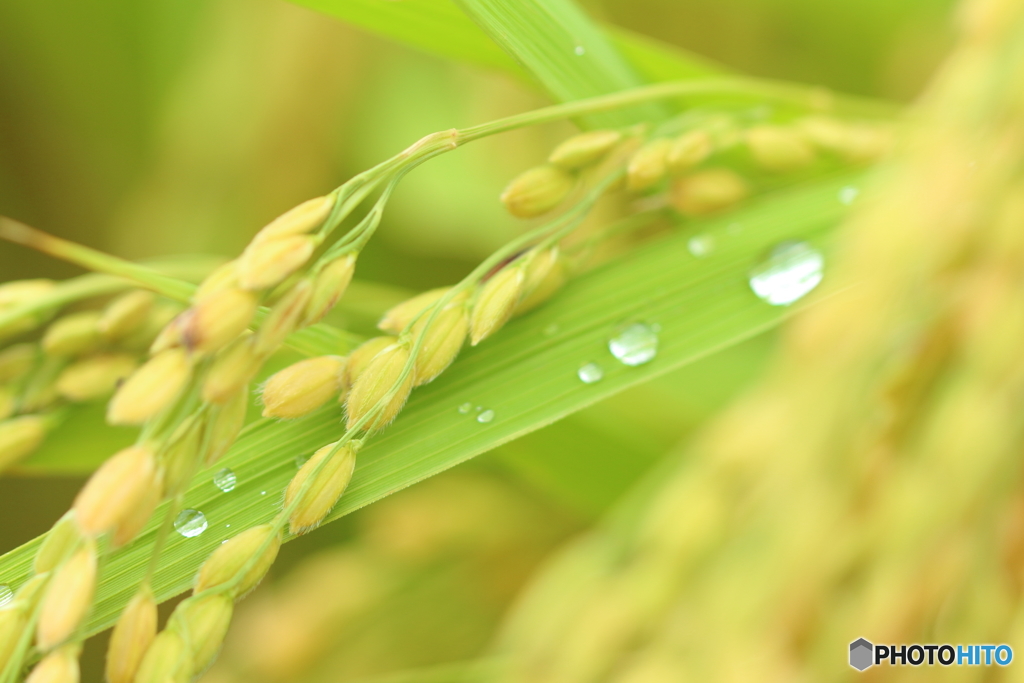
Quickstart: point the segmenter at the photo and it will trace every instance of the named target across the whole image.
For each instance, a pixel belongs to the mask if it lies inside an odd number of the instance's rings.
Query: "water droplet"
[[[845,186],[838,191],[838,199],[841,204],[848,206],[852,204],[856,200],[860,193],[860,189],[853,186]]]
[[[574,49],[574,53],[578,56],[583,56],[586,52],[586,51],[585,47],[581,45],[577,45]]]
[[[309,456],[303,455],[299,455],[294,458],[294,462],[296,469],[301,469],[304,464],[309,460]]]
[[[473,406],[471,402],[467,402],[462,404],[458,407],[458,412],[463,415],[468,414],[473,411]]]
[[[546,326],[543,330],[543,334],[548,337],[553,336],[560,331],[560,327],[557,323],[553,323]]]
[[[477,416],[476,420],[480,423],[489,423],[494,419],[495,415],[495,410],[487,409],[482,412]]]
[[[779,306],[792,304],[803,297],[817,286],[823,278],[824,258],[821,252],[804,242],[787,241],[780,244],[774,248],[767,259],[752,270],[749,277],[750,287],[759,298],[771,305]]]
[[[230,528],[231,526],[231,524],[225,524],[225,528]]]
[[[4,606],[12,601],[14,597],[14,593],[10,586],[4,584],[0,584],[0,607]]]
[[[703,234],[691,237],[686,244],[689,251],[694,257],[703,258],[711,254],[715,248],[715,243],[714,238],[710,235]]]
[[[236,487],[237,481],[236,474],[229,468],[226,467],[216,472],[213,478],[213,484],[223,492],[230,492]]]
[[[644,364],[654,359],[657,353],[658,341],[657,333],[651,326],[641,323],[634,323],[623,330],[616,336],[609,341],[609,349],[613,356],[627,366],[636,366]]]
[[[266,495],[267,492],[265,490],[260,492],[261,495]]]
[[[208,523],[204,514],[200,511],[193,509],[184,509],[179,513],[174,522],[174,527],[177,532],[184,537],[191,538],[202,534],[208,527]]]
[[[592,384],[598,382],[603,379],[604,373],[603,369],[595,363],[588,363],[579,368],[577,374],[580,380],[587,384]]]

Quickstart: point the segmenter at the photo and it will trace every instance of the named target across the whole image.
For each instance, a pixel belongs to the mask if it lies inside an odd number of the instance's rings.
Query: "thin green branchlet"
[[[548,107],[467,128],[436,132],[426,136],[398,154],[355,176],[331,193],[335,200],[334,208],[316,234],[322,242],[382,183],[421,164],[429,159],[453,150],[466,143],[523,127],[565,120],[579,116],[657,100],[731,95],[741,101],[775,101],[812,111],[835,105],[837,109],[878,119],[891,119],[894,114],[892,107],[849,97],[835,98],[820,89],[764,80],[732,78],[696,81],[668,82]],[[55,238],[4,217],[0,222],[0,238],[26,245],[94,270],[124,277],[166,296],[188,302],[195,290],[194,285],[160,275],[143,266],[122,260],[85,247]],[[0,312],[0,326],[8,317]]]

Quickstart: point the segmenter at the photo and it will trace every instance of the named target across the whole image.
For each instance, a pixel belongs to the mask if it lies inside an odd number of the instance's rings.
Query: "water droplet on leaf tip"
[[[203,512],[193,509],[184,509],[176,517],[173,524],[176,531],[183,537],[190,538],[200,535],[208,528],[208,522]]]
[[[642,323],[634,323],[625,328],[608,342],[609,349],[613,356],[625,365],[632,366],[638,366],[649,362],[655,358],[658,348],[658,339],[657,332],[649,325]]]
[[[579,368],[577,375],[581,381],[587,384],[592,384],[598,382],[603,379],[604,373],[603,369],[595,363],[588,363]]]
[[[489,423],[494,419],[495,415],[495,411],[488,409],[480,413],[476,418],[479,423]]]
[[[805,242],[789,241],[778,244],[764,261],[751,270],[749,277],[749,284],[755,295],[770,305],[779,306],[789,305],[799,300],[815,288],[823,279],[824,257],[820,251]]]
[[[236,486],[237,482],[237,478],[232,469],[224,467],[214,475],[213,480],[214,485],[223,492],[231,492]]]

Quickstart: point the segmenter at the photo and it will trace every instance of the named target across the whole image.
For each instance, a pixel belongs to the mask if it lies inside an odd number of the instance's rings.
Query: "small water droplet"
[[[477,416],[476,420],[480,423],[489,423],[494,419],[495,415],[495,410],[487,409],[482,412]]]
[[[473,411],[473,406],[471,402],[467,402],[462,404],[458,407],[458,412],[461,414],[468,414]]]
[[[193,509],[184,509],[179,513],[174,522],[174,528],[182,537],[191,538],[200,535],[208,528],[208,523],[204,514],[200,511]]]
[[[294,462],[296,469],[301,469],[304,464],[309,460],[309,457],[304,455],[299,455],[294,458]]]
[[[711,254],[715,248],[715,243],[714,238],[710,235],[703,234],[691,237],[687,243],[687,247],[692,256],[699,258],[703,258]]]
[[[14,597],[14,593],[12,589],[8,585],[4,584],[0,584],[0,607],[4,606],[12,601]]]
[[[261,495],[266,495],[267,492],[265,490],[260,492]]]
[[[588,363],[579,368],[577,374],[580,380],[587,384],[592,384],[598,382],[603,379],[604,373],[603,369],[595,363]]]
[[[548,337],[553,336],[560,331],[560,327],[557,323],[553,323],[546,326],[543,330],[543,334]]]
[[[225,524],[225,528],[230,528],[231,526],[231,524]]]
[[[233,470],[225,467],[217,472],[212,479],[215,486],[224,492],[231,492],[236,486],[237,482],[237,478]]]
[[[574,53],[578,56],[583,56],[586,52],[586,51],[585,47],[581,45],[577,45],[574,49]]]
[[[613,356],[627,366],[636,366],[644,364],[654,359],[657,353],[658,343],[657,333],[651,326],[641,323],[634,323],[623,330],[609,341],[609,349]]]
[[[751,288],[757,296],[770,305],[780,306],[792,304],[803,297],[817,286],[823,278],[824,258],[821,252],[804,242],[788,241],[780,244],[773,249],[767,259],[750,272],[749,283]]]
[[[838,191],[838,199],[841,204],[848,206],[852,204],[856,200],[860,193],[860,189],[854,186],[845,186]]]

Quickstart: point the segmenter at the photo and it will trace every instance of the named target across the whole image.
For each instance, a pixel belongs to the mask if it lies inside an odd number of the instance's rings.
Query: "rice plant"
[[[373,2],[325,0],[309,4],[344,21],[429,53],[501,72],[532,87],[533,106],[486,121],[454,122],[337,178],[248,228],[228,257],[125,258],[29,225],[28,216],[0,217],[0,234],[13,255],[31,250],[90,272],[63,279],[24,277],[0,284],[0,464],[9,490],[30,485],[21,475],[88,475],[50,530],[0,556],[0,683],[59,683],[103,676],[111,683],[244,680],[458,681],[658,683],[685,680],[839,680],[875,666],[879,678],[1012,678],[1012,647],[1021,628],[1017,416],[1022,396],[1015,341],[1020,335],[1020,72],[1024,4],[1015,0],[969,0],[959,9],[956,39],[919,97],[907,105],[792,80],[753,77],[595,19],[570,0]],[[505,214],[467,215],[475,235],[501,220],[509,231],[463,267],[416,289],[374,283],[365,271],[403,276],[403,252],[387,245],[390,216],[409,209],[401,194],[470,151],[516,135],[533,142],[488,200]],[[422,193],[414,216],[458,190],[465,208],[479,205],[471,177]],[[1002,643],[993,660],[945,663],[941,646]],[[450,571],[444,553],[459,558],[460,574],[415,617],[418,589]],[[678,399],[729,384],[685,429]],[[398,632],[405,619],[425,634],[421,652]],[[319,102],[269,96],[277,107],[314,111]],[[132,226],[132,240],[162,239],[143,222]],[[435,616],[460,604],[471,605],[437,629]],[[477,469],[445,471],[495,449]],[[137,220],[165,221],[162,212],[124,212]],[[175,189],[189,173],[153,175]],[[138,194],[136,206],[158,206],[151,191]],[[400,108],[417,110],[413,86]],[[299,566],[278,579],[281,563]]]

